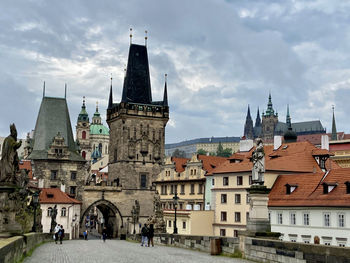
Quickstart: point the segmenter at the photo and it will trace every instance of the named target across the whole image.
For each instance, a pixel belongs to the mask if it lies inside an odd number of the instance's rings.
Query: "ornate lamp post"
[[[34,218],[33,223],[32,232],[36,232],[36,209],[39,202],[39,194],[40,193],[36,192],[33,194],[33,198],[34,214]]]
[[[173,198],[173,201],[175,213],[174,229],[173,233],[176,234],[178,233],[177,228],[177,213],[176,215],[178,201],[179,197],[177,196],[177,192],[175,192],[175,194]]]

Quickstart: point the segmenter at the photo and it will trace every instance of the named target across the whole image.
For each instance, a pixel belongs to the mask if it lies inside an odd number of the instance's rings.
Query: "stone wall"
[[[17,236],[9,238],[4,239],[0,239],[0,262],[5,263],[14,263],[18,261],[27,253],[38,244],[44,241],[48,241],[52,239],[52,234],[34,233],[29,233],[22,236]]]
[[[350,248],[320,245],[290,242],[276,240],[262,239],[240,236],[240,248],[242,251],[245,258],[248,259],[260,262],[271,262],[305,263],[311,262],[322,263],[330,262],[333,263],[345,263],[350,262]]]

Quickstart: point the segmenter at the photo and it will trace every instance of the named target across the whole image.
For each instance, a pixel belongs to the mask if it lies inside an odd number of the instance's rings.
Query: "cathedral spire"
[[[289,104],[287,104],[287,109],[286,122],[288,129],[291,128],[291,119],[289,111]]]
[[[250,112],[250,107],[248,104],[247,117],[246,115],[246,120],[244,128],[244,135],[246,138],[247,139],[252,139],[254,138],[254,134],[253,123]]]
[[[268,106],[265,114],[266,116],[270,116],[274,115],[273,105],[272,103],[271,92],[269,92],[268,105],[266,106]]]
[[[165,84],[164,89],[163,102],[163,106],[168,106],[167,90],[167,74],[165,74]]]
[[[112,108],[113,104],[113,100],[112,89],[112,77],[111,75],[111,80],[110,91],[109,98],[108,109]]]
[[[261,120],[259,111],[259,107],[258,106],[256,119],[255,123],[255,127],[260,127],[261,125]]]
[[[337,132],[335,119],[334,110],[334,104],[332,107],[333,112],[332,123],[332,129],[331,140],[337,140]]]

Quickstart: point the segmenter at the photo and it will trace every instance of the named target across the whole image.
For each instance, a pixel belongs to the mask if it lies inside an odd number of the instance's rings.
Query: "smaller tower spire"
[[[335,119],[334,108],[335,110],[334,105],[332,105],[333,116],[332,119],[332,129],[331,140],[337,140],[337,132]]]
[[[66,99],[67,91],[67,84],[65,82],[65,96],[64,96]]]
[[[163,106],[168,106],[167,90],[167,74],[165,74],[165,82],[164,91],[163,102]]]
[[[258,106],[256,119],[255,123],[255,127],[260,127],[261,125],[261,120],[260,115],[259,108]]]
[[[45,82],[44,80],[43,87],[43,97],[45,97]]]
[[[111,80],[110,91],[109,98],[108,109],[112,108],[113,104],[113,100],[112,89],[112,73],[111,75]]]
[[[244,135],[246,138],[247,139],[253,139],[254,137],[254,133],[253,122],[251,118],[250,109],[249,103],[248,105],[248,109],[247,113],[246,120],[244,128]]]
[[[148,32],[149,31],[145,30],[145,45],[147,48],[147,43],[148,35],[147,37]]]
[[[85,103],[85,96],[83,96],[83,103],[82,108],[86,109],[84,108],[86,108]]]
[[[96,112],[98,112],[98,101],[96,101]]]
[[[289,111],[289,104],[287,104],[287,109],[286,122],[288,129],[291,128],[292,128],[291,125],[291,119]]]
[[[132,28],[130,28],[130,46],[132,43]]]

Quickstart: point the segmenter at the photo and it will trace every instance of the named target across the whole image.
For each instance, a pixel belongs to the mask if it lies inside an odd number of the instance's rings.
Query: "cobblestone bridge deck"
[[[128,262],[177,263],[187,262],[196,263],[210,263],[214,262],[225,263],[234,263],[251,262],[246,260],[217,256],[211,256],[206,253],[190,250],[178,248],[162,246],[148,247],[142,247],[137,243],[118,240],[108,240],[104,243],[100,240],[95,239],[86,241],[82,240],[77,240],[65,241],[62,245],[56,244],[53,242],[47,243],[37,248],[33,253],[31,257],[26,258],[25,263],[36,263],[40,262],[53,263],[72,263],[83,262],[87,263],[110,262]]]

